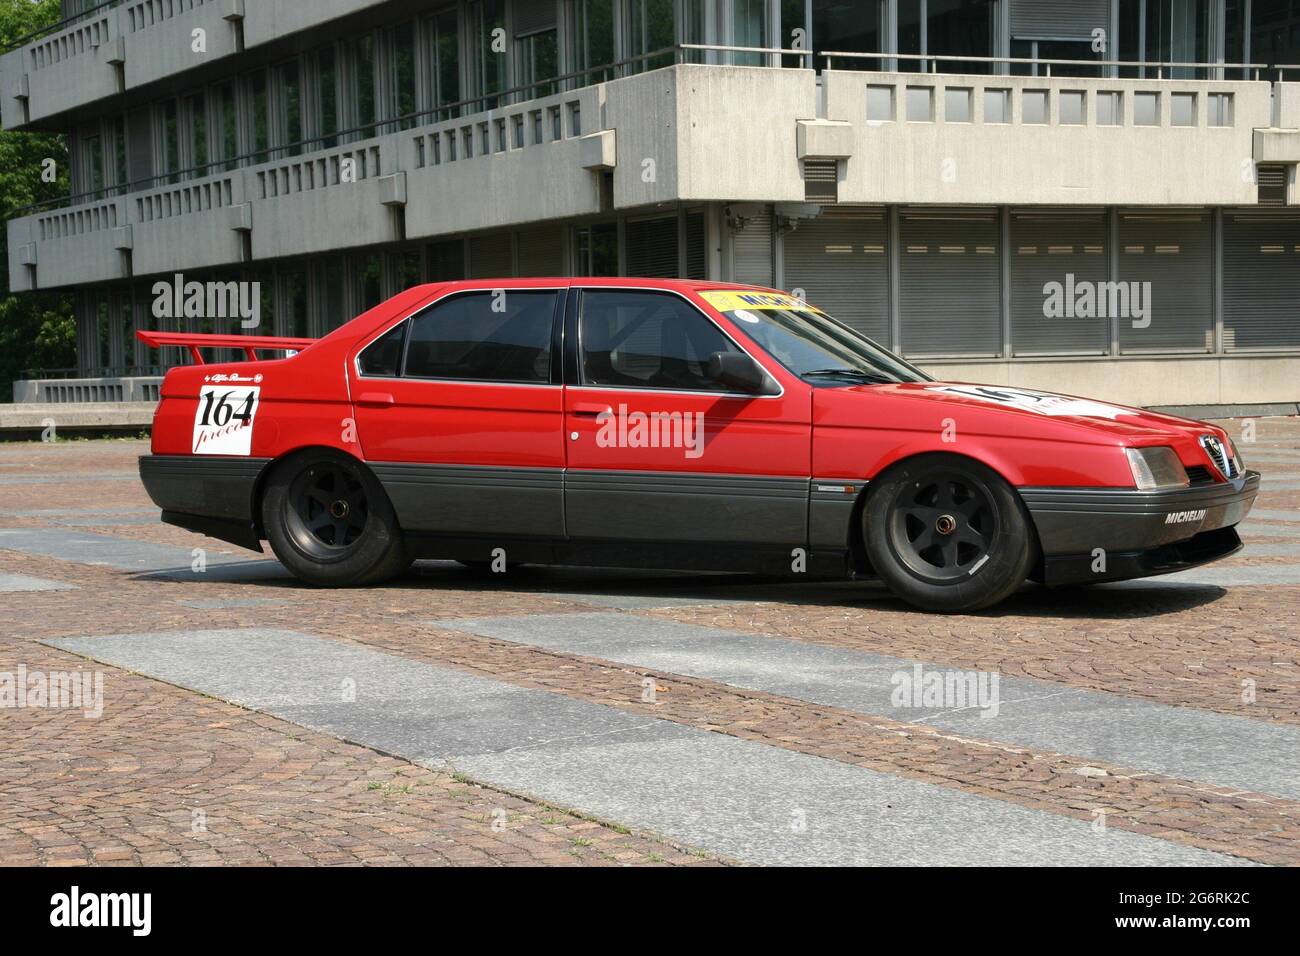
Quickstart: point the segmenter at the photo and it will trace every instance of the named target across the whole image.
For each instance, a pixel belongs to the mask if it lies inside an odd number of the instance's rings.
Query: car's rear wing
[[[139,339],[151,347],[176,347],[188,349],[196,364],[206,364],[201,349],[223,348],[243,351],[248,361],[257,361],[259,351],[273,351],[296,352],[304,350],[316,341],[316,339],[264,336],[176,333],[159,331],[139,330],[135,333]]]

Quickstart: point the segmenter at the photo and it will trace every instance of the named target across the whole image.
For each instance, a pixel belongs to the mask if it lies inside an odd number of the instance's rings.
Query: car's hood
[[[1045,430],[1056,431],[1060,425],[1093,430],[1103,442],[1119,444],[1146,444],[1160,440],[1212,433],[1225,437],[1219,429],[1193,420],[1092,399],[1027,389],[956,382],[928,382],[895,384],[865,387],[858,390],[874,392],[878,397],[894,397],[909,403],[942,403],[950,409],[966,409],[979,423],[983,432],[1006,430],[1007,434],[1018,435]]]

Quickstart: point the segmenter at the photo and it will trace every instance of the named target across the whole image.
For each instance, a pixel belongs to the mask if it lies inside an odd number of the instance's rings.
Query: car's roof
[[[662,288],[680,291],[725,290],[758,290],[778,293],[781,291],[767,287],[710,280],[638,277],[574,277],[553,276],[549,277],[490,278],[472,279],[433,283],[414,288],[442,289],[462,287],[469,288],[520,288],[553,286],[558,284],[569,285],[622,287],[631,288]]]

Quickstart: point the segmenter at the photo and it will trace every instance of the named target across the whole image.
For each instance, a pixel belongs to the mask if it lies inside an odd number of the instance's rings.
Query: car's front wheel
[[[395,514],[380,483],[364,465],[341,453],[320,450],[300,453],[277,465],[267,481],[262,510],[264,528],[276,557],[297,577],[315,586],[344,587],[374,584],[397,575],[411,564]]]
[[[978,610],[1000,602],[1014,592],[1028,577],[1037,555],[1037,539],[1026,511],[1014,489],[994,471],[975,461],[952,455],[927,454],[899,463],[873,481],[863,514],[863,533],[868,556],[877,574],[894,593],[922,610],[953,612]]]

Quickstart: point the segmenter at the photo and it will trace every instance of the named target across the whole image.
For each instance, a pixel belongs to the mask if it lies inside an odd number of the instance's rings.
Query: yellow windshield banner
[[[714,308],[721,312],[744,310],[806,310],[816,312],[820,310],[788,294],[741,290],[712,290],[700,292],[701,297]]]

